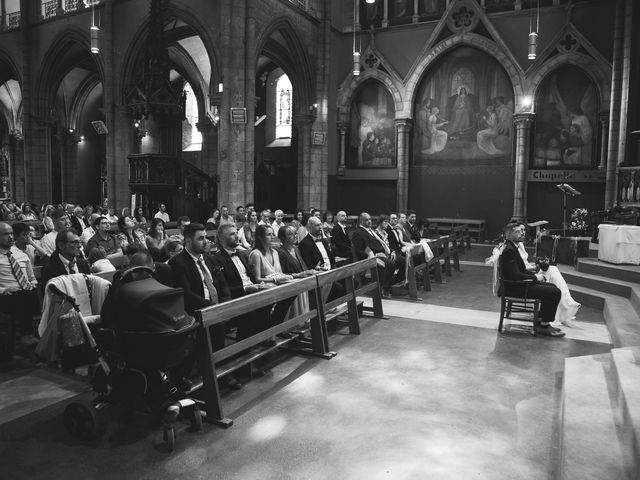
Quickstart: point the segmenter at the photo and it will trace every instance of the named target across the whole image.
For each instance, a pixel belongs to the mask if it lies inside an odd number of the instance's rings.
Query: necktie
[[[22,290],[32,290],[33,286],[28,280],[25,275],[17,260],[12,255],[11,251],[8,251],[6,254],[8,258],[14,275],[20,286]]]
[[[210,301],[214,304],[218,304],[218,296],[216,288],[213,284],[211,276],[207,268],[206,268],[202,258],[199,258],[197,263],[201,271],[205,281],[205,284],[209,292],[210,296]]]
[[[75,268],[76,266],[76,262],[75,258],[69,262],[68,267],[69,274],[72,274],[77,273]]]

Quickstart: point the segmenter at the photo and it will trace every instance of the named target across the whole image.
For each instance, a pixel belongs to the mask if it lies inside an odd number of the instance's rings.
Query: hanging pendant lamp
[[[539,0],[537,0],[536,17],[536,27],[535,32],[532,28],[532,23],[531,19],[532,15],[530,13],[530,32],[528,38],[528,60],[535,60],[537,56],[537,46],[539,26]]]

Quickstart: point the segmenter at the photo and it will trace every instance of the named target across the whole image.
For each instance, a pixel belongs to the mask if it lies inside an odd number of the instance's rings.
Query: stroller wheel
[[[101,424],[99,414],[91,403],[85,403],[75,402],[70,404],[65,408],[64,415],[64,423],[67,430],[70,434],[79,439],[87,440],[95,437],[99,431]]]
[[[173,451],[175,447],[175,430],[173,426],[169,427],[165,427],[164,429],[163,438],[167,445],[168,451]]]
[[[193,431],[202,431],[203,427],[203,423],[201,411],[199,410],[197,406],[195,406],[192,412],[191,425],[191,427]]]

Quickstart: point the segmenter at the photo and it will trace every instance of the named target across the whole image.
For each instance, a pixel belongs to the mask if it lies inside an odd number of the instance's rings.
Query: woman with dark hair
[[[256,210],[251,210],[248,214],[248,219],[245,223],[238,231],[239,246],[244,249],[247,250],[251,249],[254,245],[255,233],[258,226],[258,219]]]
[[[38,220],[37,216],[32,209],[31,205],[29,203],[25,202],[22,207],[22,211],[19,217],[20,217],[19,220],[24,221],[33,221]]]
[[[324,213],[323,217],[322,230],[324,235],[327,239],[331,238],[334,225],[334,216],[332,210],[328,210]]]
[[[375,232],[380,238],[384,242],[389,246],[388,235],[387,229],[389,225],[389,217],[384,214],[380,214],[377,221],[376,226]]]
[[[123,216],[118,219],[117,224],[118,229],[117,238],[119,245],[123,252],[124,252],[129,245],[138,245],[143,247],[147,246],[145,240],[138,235],[134,230],[136,226],[135,222],[128,216]]]
[[[296,228],[298,241],[299,243],[307,234],[306,225],[308,218],[307,214],[301,209],[299,209],[294,213],[294,218],[290,224]]]
[[[164,221],[158,218],[153,218],[146,239],[146,245],[155,260],[158,261],[160,257],[160,253],[168,239],[164,229]]]
[[[272,244],[274,237],[274,232],[272,227],[268,225],[257,225],[255,233],[255,241],[253,250],[249,253],[249,264],[257,281],[278,284],[284,283],[293,279],[292,275],[285,275],[282,270],[278,252],[272,248]]]
[[[211,212],[210,217],[206,222],[206,229],[209,230],[214,230],[218,228],[220,224],[220,209],[218,208],[214,208]]]
[[[147,224],[147,220],[144,216],[142,207],[137,207],[135,210],[134,218],[136,223],[140,225],[145,225]]]

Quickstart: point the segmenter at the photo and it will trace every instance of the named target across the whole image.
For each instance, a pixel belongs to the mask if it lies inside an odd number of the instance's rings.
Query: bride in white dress
[[[556,266],[549,266],[547,271],[540,270],[538,273],[542,274],[546,282],[553,284],[561,291],[561,300],[556,312],[554,324],[562,324],[569,327],[573,326],[573,322],[581,304],[575,301],[572,297],[566,282]],[[500,244],[493,249],[493,254],[485,260],[485,263],[494,266],[494,293],[497,293],[497,259],[501,254],[505,244]],[[536,265],[528,262],[528,255],[523,243],[518,243],[518,250],[528,270],[537,270]]]

